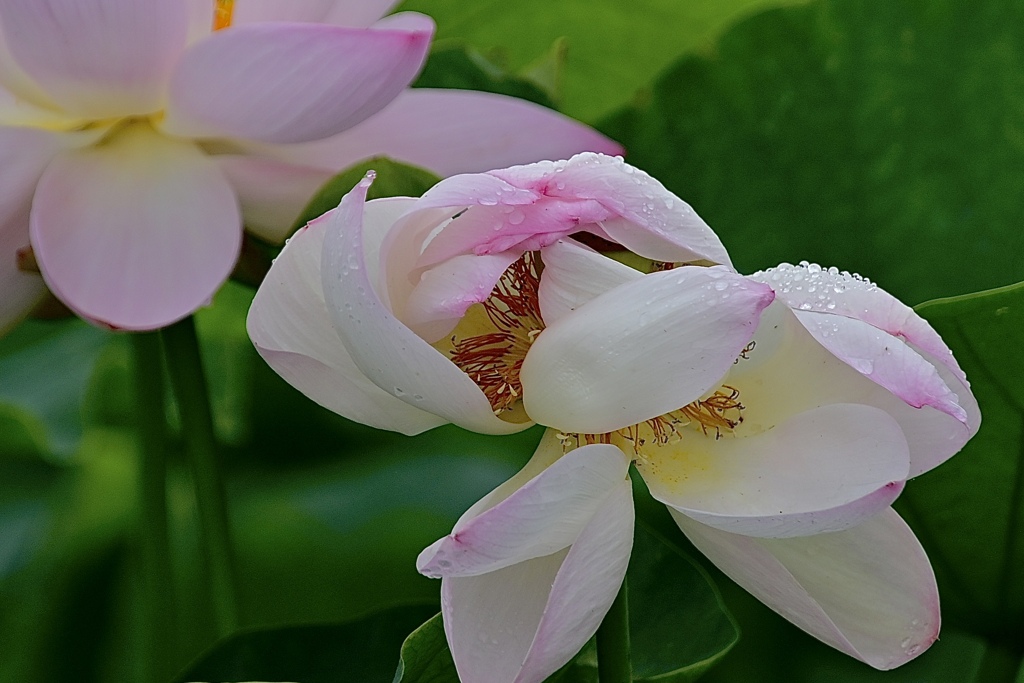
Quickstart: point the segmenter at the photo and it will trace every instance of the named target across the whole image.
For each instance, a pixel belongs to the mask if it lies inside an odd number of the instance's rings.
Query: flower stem
[[[182,431],[193,472],[202,538],[210,574],[213,603],[218,635],[223,636],[235,630],[239,622],[235,582],[234,553],[228,516],[224,483],[219,469],[218,452],[207,385],[194,320],[190,317],[161,330],[172,385],[181,418]]]
[[[617,595],[596,634],[598,661],[598,673],[599,683],[631,683],[632,677],[630,659],[630,644],[627,584],[625,578]]]
[[[173,580],[169,542],[166,487],[166,417],[164,399],[164,382],[160,338],[156,333],[139,333],[131,336],[134,365],[134,382],[140,450],[138,477],[140,514],[139,540],[141,553],[147,626],[145,656],[148,666],[147,679],[154,682],[165,680],[173,673],[171,668],[175,651],[175,618]]]

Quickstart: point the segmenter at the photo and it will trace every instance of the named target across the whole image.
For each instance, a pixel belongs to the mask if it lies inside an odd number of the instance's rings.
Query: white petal
[[[735,275],[723,268],[686,267],[646,275],[602,294],[542,331],[528,353],[521,372],[526,412],[534,421],[572,433],[602,433],[614,431],[681,408],[716,387],[753,335],[760,313],[774,298],[770,288]]]
[[[352,420],[375,427],[413,435],[444,423],[443,419],[409,405],[378,388],[358,370],[331,324],[324,299],[320,275],[321,255],[327,220],[321,219],[310,224],[296,233],[278,256],[255,297],[248,315],[247,328],[254,345],[270,366],[291,384],[317,403]],[[368,203],[366,210],[372,219],[389,222],[404,211],[412,200],[398,198]]]
[[[767,537],[788,537],[847,529],[888,506],[900,493],[909,468],[908,446],[899,425],[884,411],[864,405],[835,404],[800,413],[769,430],[748,436],[741,423],[734,436],[705,435],[694,426],[681,428],[682,438],[678,443],[643,450],[637,465],[655,498],[704,524],[733,533]]]
[[[894,669],[924,651],[938,636],[940,618],[937,587],[929,562],[914,534],[893,510],[889,509],[858,526],[845,531],[790,539],[758,539],[714,530],[674,512],[673,517],[692,542],[727,575],[785,618],[824,642],[879,669]]]
[[[550,325],[597,296],[621,284],[642,277],[641,272],[605,256],[567,237],[542,250],[543,270],[539,290],[539,304],[545,324]]]
[[[442,583],[442,607],[446,632],[460,678],[465,683],[540,683],[571,659],[595,632],[614,599],[625,574],[632,542],[633,518],[631,492],[628,482],[623,479],[580,533],[569,550],[530,560],[480,576],[445,578]]]
[[[324,246],[321,274],[327,307],[333,323],[357,366],[366,377],[383,390],[415,406],[471,430],[486,433],[510,433],[527,428],[529,424],[512,424],[496,418],[486,397],[475,383],[444,356],[397,319],[382,302],[375,288],[375,279],[367,271],[367,255],[364,250],[363,206],[369,182],[365,180],[346,196],[331,217]]]
[[[527,560],[551,554],[569,546],[610,495],[626,478],[629,461],[617,447],[605,444],[595,444],[574,450],[556,461],[505,499],[473,517],[461,519],[450,534],[424,551],[417,560],[417,570],[431,577],[474,576],[494,571]]]

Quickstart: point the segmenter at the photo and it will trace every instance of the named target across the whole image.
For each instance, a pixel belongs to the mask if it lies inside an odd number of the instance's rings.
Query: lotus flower
[[[978,428],[980,415],[963,373],[935,330],[894,298],[863,278],[802,263],[742,277],[732,269],[722,244],[691,208],[647,175],[614,158],[587,153],[571,159],[448,178],[419,198],[363,202],[369,179],[289,242],[257,294],[248,318],[249,333],[261,354],[285,379],[328,408],[373,426],[412,434],[448,421],[485,433],[508,433],[538,423],[549,428],[530,464],[466,513],[451,533],[420,554],[418,569],[442,580],[442,613],[462,681],[541,681],[568,661],[595,631],[622,581],[629,555],[633,515],[626,474],[631,462],[686,535],[723,571],[790,620],[829,644],[880,669],[897,666],[919,653],[938,636],[938,599],[931,567],[914,535],[889,507],[909,477],[927,471],[957,452]],[[625,248],[656,266],[646,274],[587,247],[571,236],[587,233]]]
[[[228,0],[12,0],[0,4],[0,233],[1,331],[17,321],[42,295],[45,285],[76,313],[99,324],[126,329],[154,329],[184,317],[208,300],[234,267],[244,226],[262,238],[279,242],[313,192],[334,173],[366,157],[383,153],[446,175],[586,149],[617,150],[617,146],[587,128],[540,107],[502,96],[456,91],[406,89],[422,66],[434,28],[430,18],[407,12],[381,19],[392,0],[250,0],[235,7]]]

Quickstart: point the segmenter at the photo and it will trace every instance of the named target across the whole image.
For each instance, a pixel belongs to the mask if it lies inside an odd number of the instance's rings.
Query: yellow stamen
[[[234,4],[234,0],[215,0],[213,27],[213,31],[221,30],[230,26],[232,22]]]
[[[739,400],[739,391],[726,384],[709,396],[693,402],[681,408],[629,427],[605,434],[560,434],[559,438],[567,451],[580,446],[598,443],[615,443],[623,447],[627,441],[638,456],[642,447],[648,445],[668,445],[684,439],[684,428],[699,429],[706,437],[714,433],[715,440],[721,438],[724,433],[732,433],[743,421],[742,412],[745,408]]]

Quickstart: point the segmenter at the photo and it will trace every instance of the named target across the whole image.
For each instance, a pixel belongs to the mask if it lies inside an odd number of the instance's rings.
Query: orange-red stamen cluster
[[[451,360],[475,381],[484,393],[496,415],[508,410],[522,397],[520,374],[522,364],[535,337],[544,327],[539,308],[539,262],[534,252],[528,252],[507,269],[482,307],[496,331],[462,339],[452,338]]]

